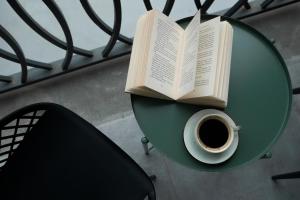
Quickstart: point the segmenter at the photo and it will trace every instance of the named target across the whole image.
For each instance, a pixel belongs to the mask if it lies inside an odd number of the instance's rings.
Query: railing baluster
[[[168,16],[170,13],[173,7],[175,0],[167,0],[163,10],[162,12],[166,15]],[[153,9],[151,4],[150,0],[143,0],[145,6],[147,10],[148,11]]]
[[[120,0],[113,0],[114,4],[114,23],[112,35],[111,35],[110,39],[102,52],[103,57],[107,57],[111,51],[115,44],[118,38],[120,32],[121,24],[121,4]]]
[[[18,1],[19,0],[7,0],[7,1],[9,4],[20,17],[27,25],[42,37],[48,41],[56,46],[65,50],[67,49],[67,44],[63,41],[53,35],[37,23],[30,15],[22,6]],[[91,57],[93,56],[92,51],[90,51],[76,47],[74,47],[74,53],[84,56]]]
[[[11,48],[12,48],[16,55],[20,63],[21,67],[21,82],[24,83],[27,81],[27,65],[25,57],[23,52],[20,46],[10,33],[3,27],[0,24],[0,37],[4,39]]]
[[[249,2],[248,4],[248,0],[240,0],[232,6],[224,15],[224,16],[229,17],[230,17],[236,12],[241,8],[239,7],[245,6],[246,9],[249,9],[250,7]]]
[[[43,0],[43,1],[53,14],[59,23],[64,33],[66,40],[66,54],[63,62],[62,65],[63,70],[67,70],[71,61],[73,53],[74,48],[73,47],[73,42],[70,30],[66,21],[62,13],[56,3],[52,0]]]
[[[244,7],[247,9],[250,9],[251,7],[248,1],[248,0],[244,3]]]
[[[167,0],[163,10],[163,13],[168,16],[169,16],[170,13],[173,7],[175,0]]]
[[[88,1],[89,0],[80,0],[82,6],[87,14],[94,23],[102,30],[106,33],[110,35],[112,35],[112,28],[105,23],[96,13],[92,8]],[[127,44],[132,44],[132,39],[125,36],[121,34],[119,34],[118,39],[119,40]]]
[[[26,59],[26,62],[28,66],[32,66],[32,67],[44,69],[49,70],[53,69],[52,68],[52,66],[50,64],[37,61],[29,59]],[[0,49],[0,57],[4,58],[11,61],[18,63],[20,63],[20,62],[17,56],[16,55],[2,49]]]
[[[275,0],[265,0],[265,1],[261,3],[261,8],[265,9],[266,8]]]
[[[152,10],[153,9],[151,4],[150,0],[143,0],[145,6],[147,11]]]
[[[4,76],[0,75],[0,81],[9,83],[9,81],[10,83],[12,79],[10,79],[12,78],[8,76]]]
[[[72,36],[67,23],[61,11],[55,3],[55,0],[43,0],[46,5],[57,20],[63,31],[66,42],[56,37],[50,33],[34,20],[31,16],[22,6],[18,0],[6,0],[9,4],[26,24],[43,38],[58,47],[66,50],[66,54],[63,59],[49,63],[40,62],[25,58],[23,51],[15,39],[0,25],[0,35],[4,40],[11,47],[14,52],[10,52],[0,48],[0,57],[21,64],[21,72],[7,76],[0,75],[0,94],[38,82],[91,66],[126,55],[130,54],[131,46],[123,44],[132,44],[132,38],[120,34],[121,24],[121,0],[114,0],[114,26],[110,27],[98,16],[87,0],[80,0],[81,4],[91,20],[102,30],[111,36],[106,46],[97,48],[90,51],[73,46]],[[253,3],[256,8],[246,12],[238,11],[243,5],[247,10],[251,7],[247,0],[238,0],[234,5],[225,12],[225,16],[231,17],[233,14],[235,19],[243,19],[276,9],[295,3],[299,3],[300,0],[288,0],[282,1],[264,0],[260,7],[256,7],[257,4]],[[203,4],[198,0],[194,0],[196,7],[202,10],[202,14],[208,13],[207,11],[215,1],[213,0],[202,0]],[[173,7],[175,0],[166,0],[163,12],[167,15],[169,15]],[[147,10],[151,10],[152,6],[150,0],[143,0]],[[293,94],[300,93],[300,87],[293,90]],[[38,69],[30,69],[30,74],[26,66],[31,66]],[[73,54],[83,55],[87,57],[78,56]],[[44,69],[50,71],[44,71],[39,69]],[[69,65],[73,66],[68,69]],[[122,41],[117,43],[117,40]],[[8,84],[1,82],[8,82]]]
[[[274,3],[275,5],[270,6],[266,7],[265,8],[255,12],[251,13],[251,12],[244,15],[239,16],[235,19],[239,19],[239,20],[254,16],[270,11],[293,4],[298,3],[300,2],[300,0],[284,0],[286,1],[282,1],[282,3],[276,3],[276,5],[274,1],[273,5]]]
[[[201,9],[202,13],[205,14],[207,13],[207,11],[213,3],[215,1],[213,0],[206,0],[203,4],[203,5]]]
[[[195,5],[197,9],[197,10],[201,9],[202,5],[201,6],[201,1],[199,0],[194,0]]]

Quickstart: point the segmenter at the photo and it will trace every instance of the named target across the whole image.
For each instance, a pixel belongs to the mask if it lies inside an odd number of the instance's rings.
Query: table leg
[[[300,178],[300,171],[296,171],[298,172],[293,172],[289,173],[281,174],[273,176],[272,175],[272,180],[283,179],[291,179]]]
[[[260,159],[270,159],[272,157],[272,153],[271,152],[267,152],[267,153],[263,155]]]
[[[143,137],[142,136],[141,141],[142,144],[146,155],[149,155],[150,150],[153,149],[153,146],[149,147],[149,141],[147,137]]]

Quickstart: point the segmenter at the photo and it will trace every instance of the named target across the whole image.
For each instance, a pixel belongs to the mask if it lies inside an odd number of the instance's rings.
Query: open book
[[[156,10],[151,10],[139,18],[136,29],[130,61],[125,91],[139,95],[165,99],[171,99],[182,102],[194,104],[215,106],[220,107],[226,107],[228,95],[233,30],[230,24],[225,21],[220,21],[220,16],[200,24],[200,11],[198,11],[185,30],[168,17]]]

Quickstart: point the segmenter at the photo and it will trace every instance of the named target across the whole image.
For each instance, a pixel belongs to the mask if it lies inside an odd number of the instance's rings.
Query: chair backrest
[[[9,156],[6,163],[2,168],[0,175],[0,198],[5,197],[11,199],[132,199],[143,199],[148,195],[155,200],[155,191],[151,180],[141,168],[123,151],[108,138],[93,126],[72,112],[56,104],[43,103],[34,105],[13,114],[22,116],[29,111],[33,112],[43,110],[43,114],[35,124],[33,119],[31,124],[23,136],[24,138],[17,149],[13,150],[13,153],[8,152]],[[13,118],[11,114],[8,118]],[[4,119],[3,121],[12,121]]]
[[[24,138],[24,137],[31,129],[37,122],[42,116],[46,112],[43,108],[36,104],[36,105],[23,108],[12,113],[4,118],[5,119],[0,120],[0,170],[5,164],[8,159],[19,145]]]

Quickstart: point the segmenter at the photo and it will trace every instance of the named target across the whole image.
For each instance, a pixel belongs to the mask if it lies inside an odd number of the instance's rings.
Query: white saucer
[[[194,131],[198,121],[204,116],[208,114],[217,114],[222,116],[228,121],[230,125],[236,129],[237,129],[235,124],[233,120],[227,115],[225,113],[218,110],[212,109],[206,109],[198,112],[191,116],[187,122],[184,131],[184,142],[187,149],[190,154],[196,159],[204,163],[211,164],[216,164],[221,163],[227,160],[233,155],[237,148],[238,144],[239,137],[238,136],[238,130],[234,131],[234,136],[233,141],[231,145],[228,149],[221,153],[211,153],[204,150],[198,145],[195,139]]]

